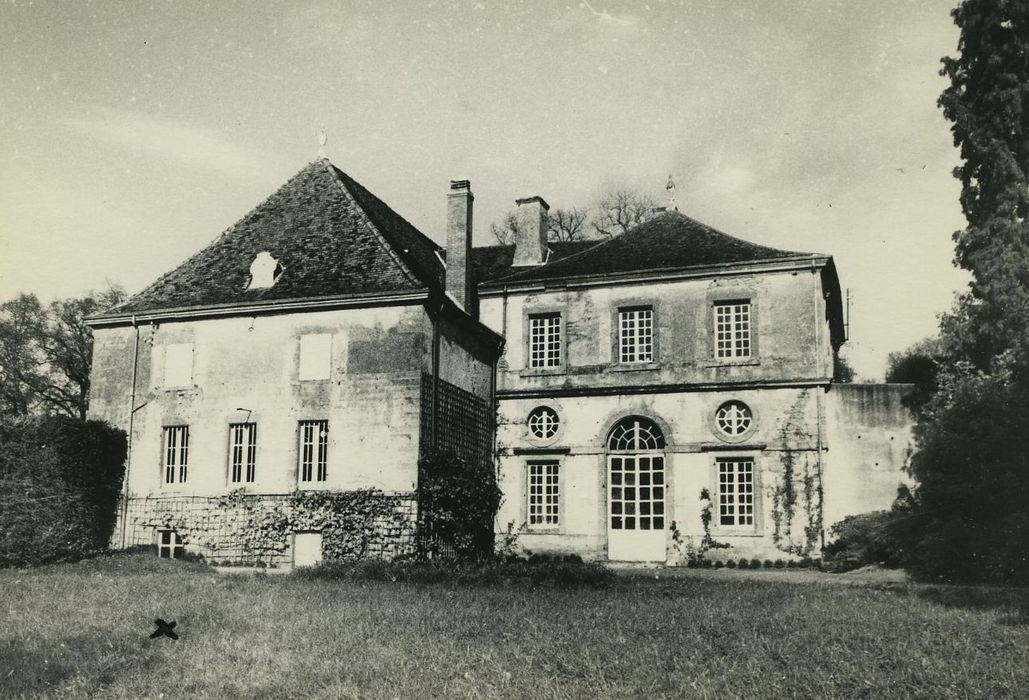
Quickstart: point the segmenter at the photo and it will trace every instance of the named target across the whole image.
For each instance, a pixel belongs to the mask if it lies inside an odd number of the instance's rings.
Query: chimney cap
[[[516,204],[518,205],[529,204],[535,202],[539,202],[543,209],[548,211],[550,207],[548,203],[540,196],[532,196],[524,198],[516,199]]]
[[[459,179],[455,180],[450,180],[450,190],[470,190],[470,181],[466,179]]]

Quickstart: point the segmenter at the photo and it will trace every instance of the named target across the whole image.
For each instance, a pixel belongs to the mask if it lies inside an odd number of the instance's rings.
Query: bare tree
[[[597,212],[592,224],[599,237],[608,238],[621,234],[652,217],[656,202],[651,196],[627,189],[620,189],[611,191],[602,196],[597,205]]]
[[[589,219],[589,210],[573,207],[569,209],[555,209],[550,212],[548,238],[555,241],[570,241],[584,239],[588,232],[586,225]]]
[[[490,227],[491,232],[499,243],[503,245],[513,244],[520,230],[521,224],[518,217],[515,212],[510,212],[505,215],[501,221],[492,223]]]

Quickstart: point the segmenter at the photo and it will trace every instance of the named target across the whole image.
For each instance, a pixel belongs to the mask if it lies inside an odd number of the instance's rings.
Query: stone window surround
[[[711,534],[728,537],[764,537],[764,517],[762,491],[761,466],[761,457],[756,451],[745,450],[721,452],[716,456],[712,456],[710,464],[710,484],[709,493],[711,497]],[[753,467],[754,526],[725,526],[719,524],[719,460],[751,460]]]
[[[626,297],[614,300],[611,306],[611,358],[609,370],[614,371],[631,371],[652,370],[660,368],[660,340],[659,323],[661,316],[659,300],[652,297]],[[621,362],[620,344],[621,338],[620,311],[649,308],[651,312],[651,329],[652,359],[647,362],[640,362],[626,363]]]
[[[734,395],[729,397],[719,396],[713,397],[714,399],[706,408],[709,418],[709,426],[713,434],[722,442],[730,444],[738,444],[746,441],[753,437],[758,428],[760,421],[760,412],[752,401],[746,401]],[[751,423],[748,429],[739,435],[728,435],[721,430],[717,422],[717,411],[725,404],[734,401],[744,404],[751,412]]]
[[[560,440],[564,432],[566,424],[566,418],[564,413],[556,402],[541,402],[531,407],[529,411],[525,414],[525,433],[529,442],[533,445],[539,447],[548,447],[554,444]],[[557,416],[557,429],[553,435],[547,438],[541,438],[534,435],[528,425],[528,418],[531,413],[541,407],[547,408],[554,412]]]
[[[710,288],[706,295],[706,312],[705,317],[707,344],[707,361],[704,365],[710,367],[760,365],[759,318],[759,295],[755,287],[749,285],[727,286],[729,285]],[[731,301],[747,301],[750,305],[750,356],[745,358],[718,358],[714,308],[716,303]]]
[[[525,480],[524,485],[525,523],[528,530],[535,534],[564,534],[564,500],[563,475],[564,465],[559,454],[538,454],[524,459],[524,472]],[[556,465],[558,498],[557,511],[557,523],[540,523],[534,524],[530,523],[530,470],[532,464],[551,464]],[[546,501],[544,493],[544,506]]]
[[[544,305],[534,305],[523,309],[522,330],[522,346],[524,354],[520,376],[524,377],[531,376],[562,375],[566,373],[570,361],[567,322],[566,304],[546,304]],[[530,367],[531,342],[530,317],[541,315],[551,315],[556,314],[560,320],[561,364],[556,367]]]

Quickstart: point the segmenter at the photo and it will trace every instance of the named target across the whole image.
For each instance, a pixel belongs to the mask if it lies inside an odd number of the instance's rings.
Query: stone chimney
[[[515,251],[512,266],[540,265],[545,261],[548,253],[547,239],[549,206],[543,198],[538,196],[515,200],[517,205],[518,230],[515,236]]]
[[[471,313],[473,306],[473,281],[470,267],[471,259],[473,197],[468,180],[451,180],[447,201],[447,227],[445,288],[462,309]]]

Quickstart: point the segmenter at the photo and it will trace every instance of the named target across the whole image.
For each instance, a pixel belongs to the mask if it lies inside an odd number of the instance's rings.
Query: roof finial
[[[666,190],[668,194],[668,202],[667,209],[674,211],[678,211],[675,200],[675,187],[676,187],[671,174],[669,174],[666,186]]]
[[[328,158],[326,143],[327,145],[327,133],[324,125],[322,125],[318,135],[319,148],[318,151],[318,157],[323,159]]]

